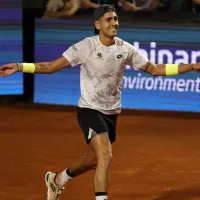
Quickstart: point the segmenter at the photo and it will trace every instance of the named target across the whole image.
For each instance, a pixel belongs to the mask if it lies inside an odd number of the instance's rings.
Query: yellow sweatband
[[[165,70],[166,76],[177,75],[178,73],[178,66],[180,65],[174,64],[166,64]]]
[[[23,67],[23,72],[26,73],[34,73],[35,71],[35,67],[34,63],[22,63]]]

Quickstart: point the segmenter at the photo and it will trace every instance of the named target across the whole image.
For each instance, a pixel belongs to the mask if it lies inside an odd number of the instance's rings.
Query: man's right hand
[[[7,76],[11,75],[19,71],[18,65],[15,63],[11,63],[4,65],[0,67],[0,76],[4,77]]]

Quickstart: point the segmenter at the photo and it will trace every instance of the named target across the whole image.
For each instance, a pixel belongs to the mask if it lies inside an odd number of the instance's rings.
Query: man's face
[[[100,34],[103,34],[105,37],[112,38],[116,36],[119,26],[118,18],[116,13],[112,11],[105,13],[100,19],[95,22],[95,25],[98,30],[100,30]]]

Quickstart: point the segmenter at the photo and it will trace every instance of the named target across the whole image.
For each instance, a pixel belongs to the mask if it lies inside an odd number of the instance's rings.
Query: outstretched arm
[[[165,64],[152,64],[151,62],[147,62],[147,64],[140,69],[154,76],[165,76],[181,74],[186,72],[195,71],[195,72],[200,71],[200,62],[199,62],[195,64],[181,64],[177,65]]]
[[[0,67],[0,76],[8,76],[17,72],[31,73],[46,74],[51,74],[64,68],[70,66],[70,64],[68,60],[64,57],[62,57],[50,62],[32,63],[23,63],[19,64],[15,63],[11,63],[4,65]]]

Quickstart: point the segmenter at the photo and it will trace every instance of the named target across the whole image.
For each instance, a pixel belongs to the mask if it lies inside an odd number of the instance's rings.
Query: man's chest
[[[85,62],[86,63],[91,66],[96,66],[94,65],[100,66],[103,68],[115,69],[113,68],[119,68],[125,65],[127,61],[128,53],[122,49],[112,50],[98,49],[98,48],[89,52],[86,57]]]

